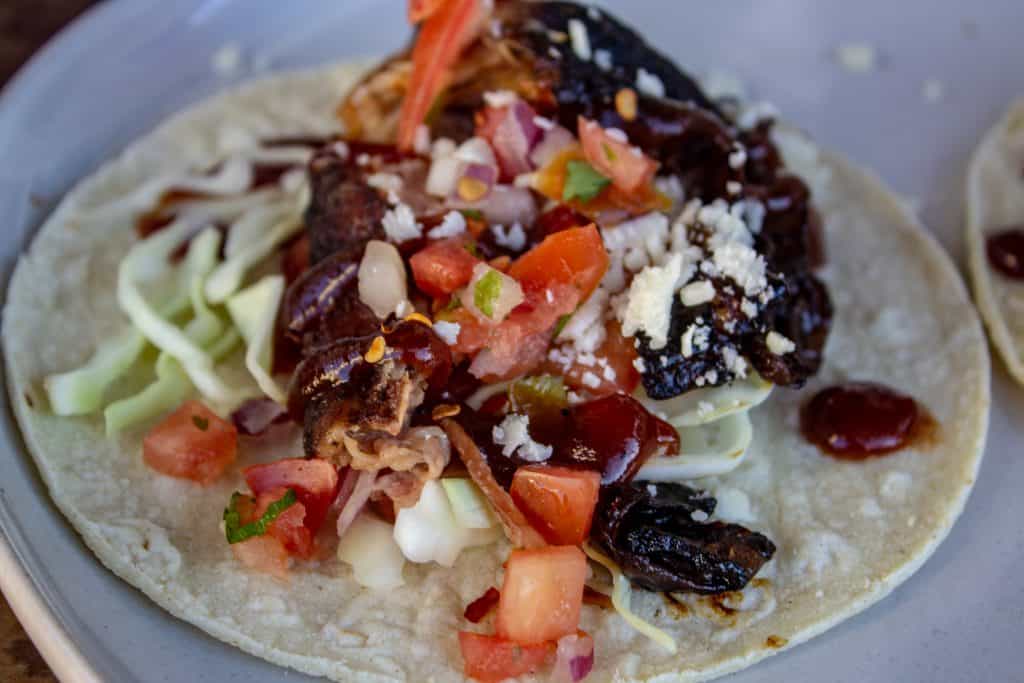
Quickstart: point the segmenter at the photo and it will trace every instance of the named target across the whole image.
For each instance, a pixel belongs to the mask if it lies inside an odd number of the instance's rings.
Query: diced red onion
[[[592,671],[594,664],[594,642],[590,635],[581,632],[559,639],[556,652],[556,660],[553,673],[553,679],[563,683],[577,683],[585,678]]]
[[[494,131],[491,142],[505,178],[511,179],[521,174],[533,170],[530,160],[530,153],[540,139],[542,131],[534,121],[536,114],[530,106],[521,100],[508,107]]]
[[[261,436],[273,425],[285,422],[289,419],[286,408],[274,401],[266,398],[248,400],[231,414],[232,422],[240,434],[248,436]]]
[[[460,209],[475,209],[481,212],[489,223],[510,226],[518,221],[523,225],[531,225],[537,216],[537,205],[533,195],[528,188],[522,188],[509,185],[497,185],[492,190],[483,200],[475,202],[466,202],[460,199],[450,201],[451,208]]]
[[[373,490],[377,472],[361,471],[349,469],[341,484],[338,499],[341,503],[340,513],[337,522],[337,531],[339,538],[343,536],[352,523],[366,504]],[[343,498],[347,489],[349,491],[347,498]]]
[[[569,130],[561,126],[556,126],[545,132],[539,143],[530,154],[530,162],[537,168],[543,168],[561,152],[576,142],[575,138]]]
[[[452,190],[452,198],[457,201],[467,201],[460,194],[459,180],[466,178],[478,181],[484,185],[486,189],[481,198],[475,201],[485,201],[496,184],[498,180],[498,171],[497,167],[479,163],[463,163],[459,170],[458,176]]]

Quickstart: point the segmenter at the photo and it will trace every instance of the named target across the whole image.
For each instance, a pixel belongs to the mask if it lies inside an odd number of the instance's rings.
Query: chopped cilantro
[[[567,314],[560,317],[557,322],[553,332],[552,339],[556,339],[561,333],[564,329],[571,318],[573,314]]]
[[[476,284],[474,290],[474,303],[477,309],[485,315],[492,318],[494,314],[494,305],[501,295],[502,285],[501,274],[495,270],[489,270]]]
[[[209,421],[205,418],[197,415],[193,415],[192,420],[193,424],[201,431],[207,431],[209,425]]]
[[[475,241],[471,240],[463,244],[466,251],[476,258],[480,258],[479,250]]]
[[[272,522],[276,520],[278,516],[297,501],[296,493],[289,488],[282,498],[270,504],[265,512],[258,520],[242,525],[238,508],[238,502],[246,497],[242,494],[237,492],[233,494],[228,508],[224,512],[225,532],[228,543],[233,544],[245,541],[251,538],[264,535]]]
[[[476,220],[480,221],[484,220],[484,215],[480,210],[474,209],[463,209],[459,211],[466,219],[471,220]]]
[[[600,194],[602,190],[610,184],[610,180],[596,171],[588,162],[579,160],[568,161],[567,170],[567,175],[562,197],[565,202],[577,198],[585,203],[590,201]]]
[[[452,296],[444,307],[440,312],[442,313],[446,313],[454,311],[460,309],[462,306],[461,300],[456,296]]]

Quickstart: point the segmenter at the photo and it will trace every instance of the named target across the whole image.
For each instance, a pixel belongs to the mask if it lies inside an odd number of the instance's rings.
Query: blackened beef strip
[[[715,498],[678,483],[627,483],[604,489],[596,511],[590,539],[614,560],[633,583],[653,591],[715,594],[743,589],[774,553],[776,547],[767,537],[738,525],[706,520],[713,514],[716,504]]]
[[[305,217],[306,231],[310,241],[310,261],[313,265],[338,252],[344,253],[347,260],[358,262],[368,241],[376,239],[384,239],[382,221],[388,206],[378,191],[368,185],[357,168],[341,157],[330,146],[321,150],[312,160],[309,167],[312,196]]]

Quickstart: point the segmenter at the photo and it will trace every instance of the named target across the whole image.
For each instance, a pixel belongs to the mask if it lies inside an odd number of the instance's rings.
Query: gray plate
[[[715,67],[736,73],[821,142],[878,171],[895,189],[919,201],[926,221],[958,260],[961,254],[962,176],[971,147],[1014,95],[1024,94],[1024,9],[1019,0],[988,0],[984,3],[934,2],[767,0],[724,3],[625,1],[608,4],[646,32],[651,41],[695,71]],[[115,0],[99,6],[53,42],[6,88],[0,108],[0,214],[5,217],[4,283],[17,255],[61,194],[100,163],[168,115],[236,80],[264,70],[315,64],[344,57],[383,54],[404,40],[403,3],[374,0],[174,0]],[[897,681],[1024,680],[1019,661],[1024,635],[1024,584],[1016,574],[1024,564],[1024,427],[1024,392],[1012,386],[997,361],[989,446],[977,489],[951,536],[921,571],[883,602],[807,644],[773,658],[731,680]],[[227,647],[169,616],[101,567],[53,507],[6,411],[0,426],[7,453],[0,461],[0,525],[51,613],[30,617],[57,620],[95,670],[108,681],[232,681],[306,680]],[[880,64],[872,73],[852,74],[836,64],[832,50],[846,41],[865,41],[877,47]],[[210,65],[213,54],[231,40],[243,47],[243,70],[230,80],[218,75]],[[930,103],[922,95],[923,82],[932,76],[945,83],[945,98]]]

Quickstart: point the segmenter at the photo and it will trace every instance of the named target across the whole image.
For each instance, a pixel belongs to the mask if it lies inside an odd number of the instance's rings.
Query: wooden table
[[[5,83],[30,56],[52,35],[97,0],[0,0],[0,84]],[[7,683],[54,683],[56,679],[23,630],[5,601],[0,597],[0,681]]]

